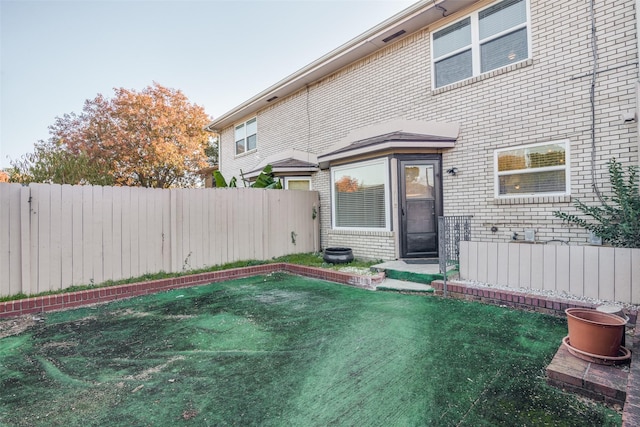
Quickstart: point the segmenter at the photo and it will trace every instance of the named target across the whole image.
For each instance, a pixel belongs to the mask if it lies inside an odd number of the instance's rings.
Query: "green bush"
[[[603,202],[601,206],[589,206],[576,199],[574,205],[585,215],[591,218],[591,220],[558,211],[554,211],[553,215],[568,223],[576,224],[602,238],[604,242],[616,247],[640,248],[640,195],[638,177],[638,167],[628,166],[628,177],[626,177],[621,164],[611,159],[608,166],[613,195],[609,197],[603,196]]]

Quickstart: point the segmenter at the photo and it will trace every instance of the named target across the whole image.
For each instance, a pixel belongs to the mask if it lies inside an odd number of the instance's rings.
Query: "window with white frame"
[[[285,177],[284,181],[285,185],[285,189],[296,190],[311,190],[311,179],[306,177]]]
[[[570,195],[570,167],[569,144],[568,140],[534,144],[496,150],[494,155],[495,185],[495,193],[497,198],[510,197]]]
[[[332,199],[332,216],[333,228],[337,229],[366,230],[375,230],[386,231],[390,230],[388,161],[384,158],[341,166],[333,167],[331,171]]]
[[[236,155],[256,149],[257,145],[257,120],[255,117],[235,127],[235,151]]]
[[[432,79],[434,88],[445,86],[507,65],[529,59],[529,41],[530,43],[527,0],[504,0],[478,11],[432,34]]]

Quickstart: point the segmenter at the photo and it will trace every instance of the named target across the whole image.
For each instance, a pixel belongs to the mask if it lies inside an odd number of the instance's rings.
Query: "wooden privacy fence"
[[[312,191],[264,190],[248,188],[206,189],[152,189],[142,188],[32,184],[28,186],[0,183],[0,295],[31,294],[66,288],[73,285],[99,284],[106,281],[138,277],[148,273],[185,271],[242,260],[264,260],[292,253],[314,252],[319,250],[318,192]]]
[[[546,290],[609,301],[640,304],[640,249],[603,247],[599,246],[580,246],[460,241],[460,279],[519,288]]]

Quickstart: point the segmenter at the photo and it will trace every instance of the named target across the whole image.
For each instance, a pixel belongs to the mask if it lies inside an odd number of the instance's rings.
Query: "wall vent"
[[[401,30],[387,37],[382,40],[385,43],[387,43],[392,40],[406,33],[406,31],[405,30]]]

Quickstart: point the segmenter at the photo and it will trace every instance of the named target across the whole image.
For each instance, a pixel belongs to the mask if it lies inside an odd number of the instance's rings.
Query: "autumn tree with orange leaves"
[[[49,128],[51,137],[47,147],[54,147],[79,159],[85,159],[92,170],[108,175],[109,181],[116,185],[152,187],[156,188],[183,187],[193,186],[199,179],[197,172],[208,165],[205,150],[210,149],[210,134],[203,129],[210,120],[202,107],[191,103],[181,91],[167,88],[155,82],[139,92],[122,88],[114,88],[114,97],[109,99],[99,93],[93,100],[86,100],[81,114],[72,113],[56,118],[55,123]],[[82,181],[66,183],[104,183],[105,179],[86,178]]]

